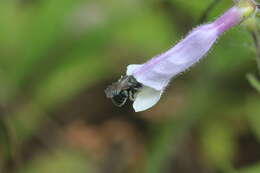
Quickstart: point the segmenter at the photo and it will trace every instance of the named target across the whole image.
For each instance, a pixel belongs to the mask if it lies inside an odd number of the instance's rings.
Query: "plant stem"
[[[253,33],[252,31],[251,33],[254,43],[256,50],[256,59],[258,71],[259,77],[260,75],[260,38],[259,33],[257,29],[254,29]]]
[[[248,80],[252,87],[254,87],[260,94],[260,83],[253,74],[248,74],[247,77]]]

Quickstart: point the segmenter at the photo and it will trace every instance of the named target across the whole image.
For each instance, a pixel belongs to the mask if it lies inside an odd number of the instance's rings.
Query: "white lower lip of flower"
[[[159,91],[146,86],[144,86],[139,93],[138,92],[135,100],[133,104],[133,107],[136,113],[137,112],[144,111],[152,107],[159,101],[161,96],[163,92],[164,91]]]
[[[133,109],[134,107],[135,112],[139,112],[144,111],[154,106],[160,99],[163,92],[163,90],[156,90],[150,87],[144,85],[142,89],[138,92],[134,102],[133,105]],[[143,65],[135,64],[131,64],[133,65],[128,65],[127,70],[127,75],[132,75],[134,71],[142,66]]]

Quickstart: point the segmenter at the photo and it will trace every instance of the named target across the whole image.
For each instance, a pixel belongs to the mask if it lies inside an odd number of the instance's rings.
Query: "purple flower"
[[[256,6],[252,0],[240,0],[237,4],[228,10],[214,21],[211,23],[202,25],[194,29],[181,41],[169,50],[153,58],[147,62],[140,65],[135,64],[127,66],[127,76],[131,76],[131,78],[123,78],[120,80],[106,91],[108,97],[118,101],[120,103],[124,103],[129,95],[134,100],[133,107],[136,112],[147,110],[156,104],[159,100],[162,94],[172,78],[189,68],[203,58],[221,34],[232,27],[240,23],[254,12]],[[138,85],[143,87],[136,87],[137,83],[138,81]],[[121,88],[125,88],[125,91],[121,91]],[[130,79],[136,82],[129,82]],[[116,95],[119,97],[112,97]]]
[[[164,90],[167,86],[172,78],[179,74],[183,72],[202,59],[212,46],[220,35],[225,31],[238,24],[248,16],[253,13],[255,7],[252,5],[251,1],[244,1],[242,0],[235,6],[226,11],[224,14],[211,23],[202,25],[194,29],[182,40],[176,45],[169,50],[162,54],[153,58],[147,62],[143,64],[139,65],[129,65],[127,68],[127,75],[132,75],[137,81],[143,85],[143,87],[137,95],[133,104],[133,106],[136,112],[143,111],[155,105],[159,100]]]

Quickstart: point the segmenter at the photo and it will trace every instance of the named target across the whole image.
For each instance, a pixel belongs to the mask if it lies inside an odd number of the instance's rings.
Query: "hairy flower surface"
[[[213,22],[211,23],[202,25],[194,29],[182,40],[169,50],[162,54],[153,58],[147,62],[143,64],[139,65],[129,65],[127,68],[127,75],[131,75],[135,77],[136,80],[144,86],[142,90],[138,93],[133,105],[136,112],[143,111],[155,105],[159,100],[164,90],[167,86],[172,78],[184,71],[203,58],[221,34],[232,27],[238,24],[244,19],[251,14],[254,10],[254,6],[248,1],[239,1],[241,2],[228,10],[222,15]]]
[[[210,23],[199,26],[191,31],[187,36],[173,47],[167,51],[151,59],[147,62],[143,64],[137,65],[139,64],[128,65],[126,76],[133,76],[138,83],[143,86],[138,91],[134,100],[133,107],[136,112],[143,111],[148,109],[155,105],[159,100],[163,92],[169,83],[171,79],[182,72],[183,72],[202,59],[216,41],[221,34],[227,30],[238,24],[253,13],[255,10],[255,4],[250,0],[240,0],[237,4],[228,10],[214,21]]]

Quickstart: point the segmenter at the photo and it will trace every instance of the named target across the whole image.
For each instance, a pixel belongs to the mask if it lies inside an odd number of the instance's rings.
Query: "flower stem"
[[[260,94],[260,83],[257,79],[253,74],[247,74],[247,76],[246,76],[248,80],[252,87],[254,87]]]
[[[260,75],[260,37],[259,32],[256,27],[251,33],[251,35],[253,39],[256,50],[256,59],[258,71],[259,77]]]

